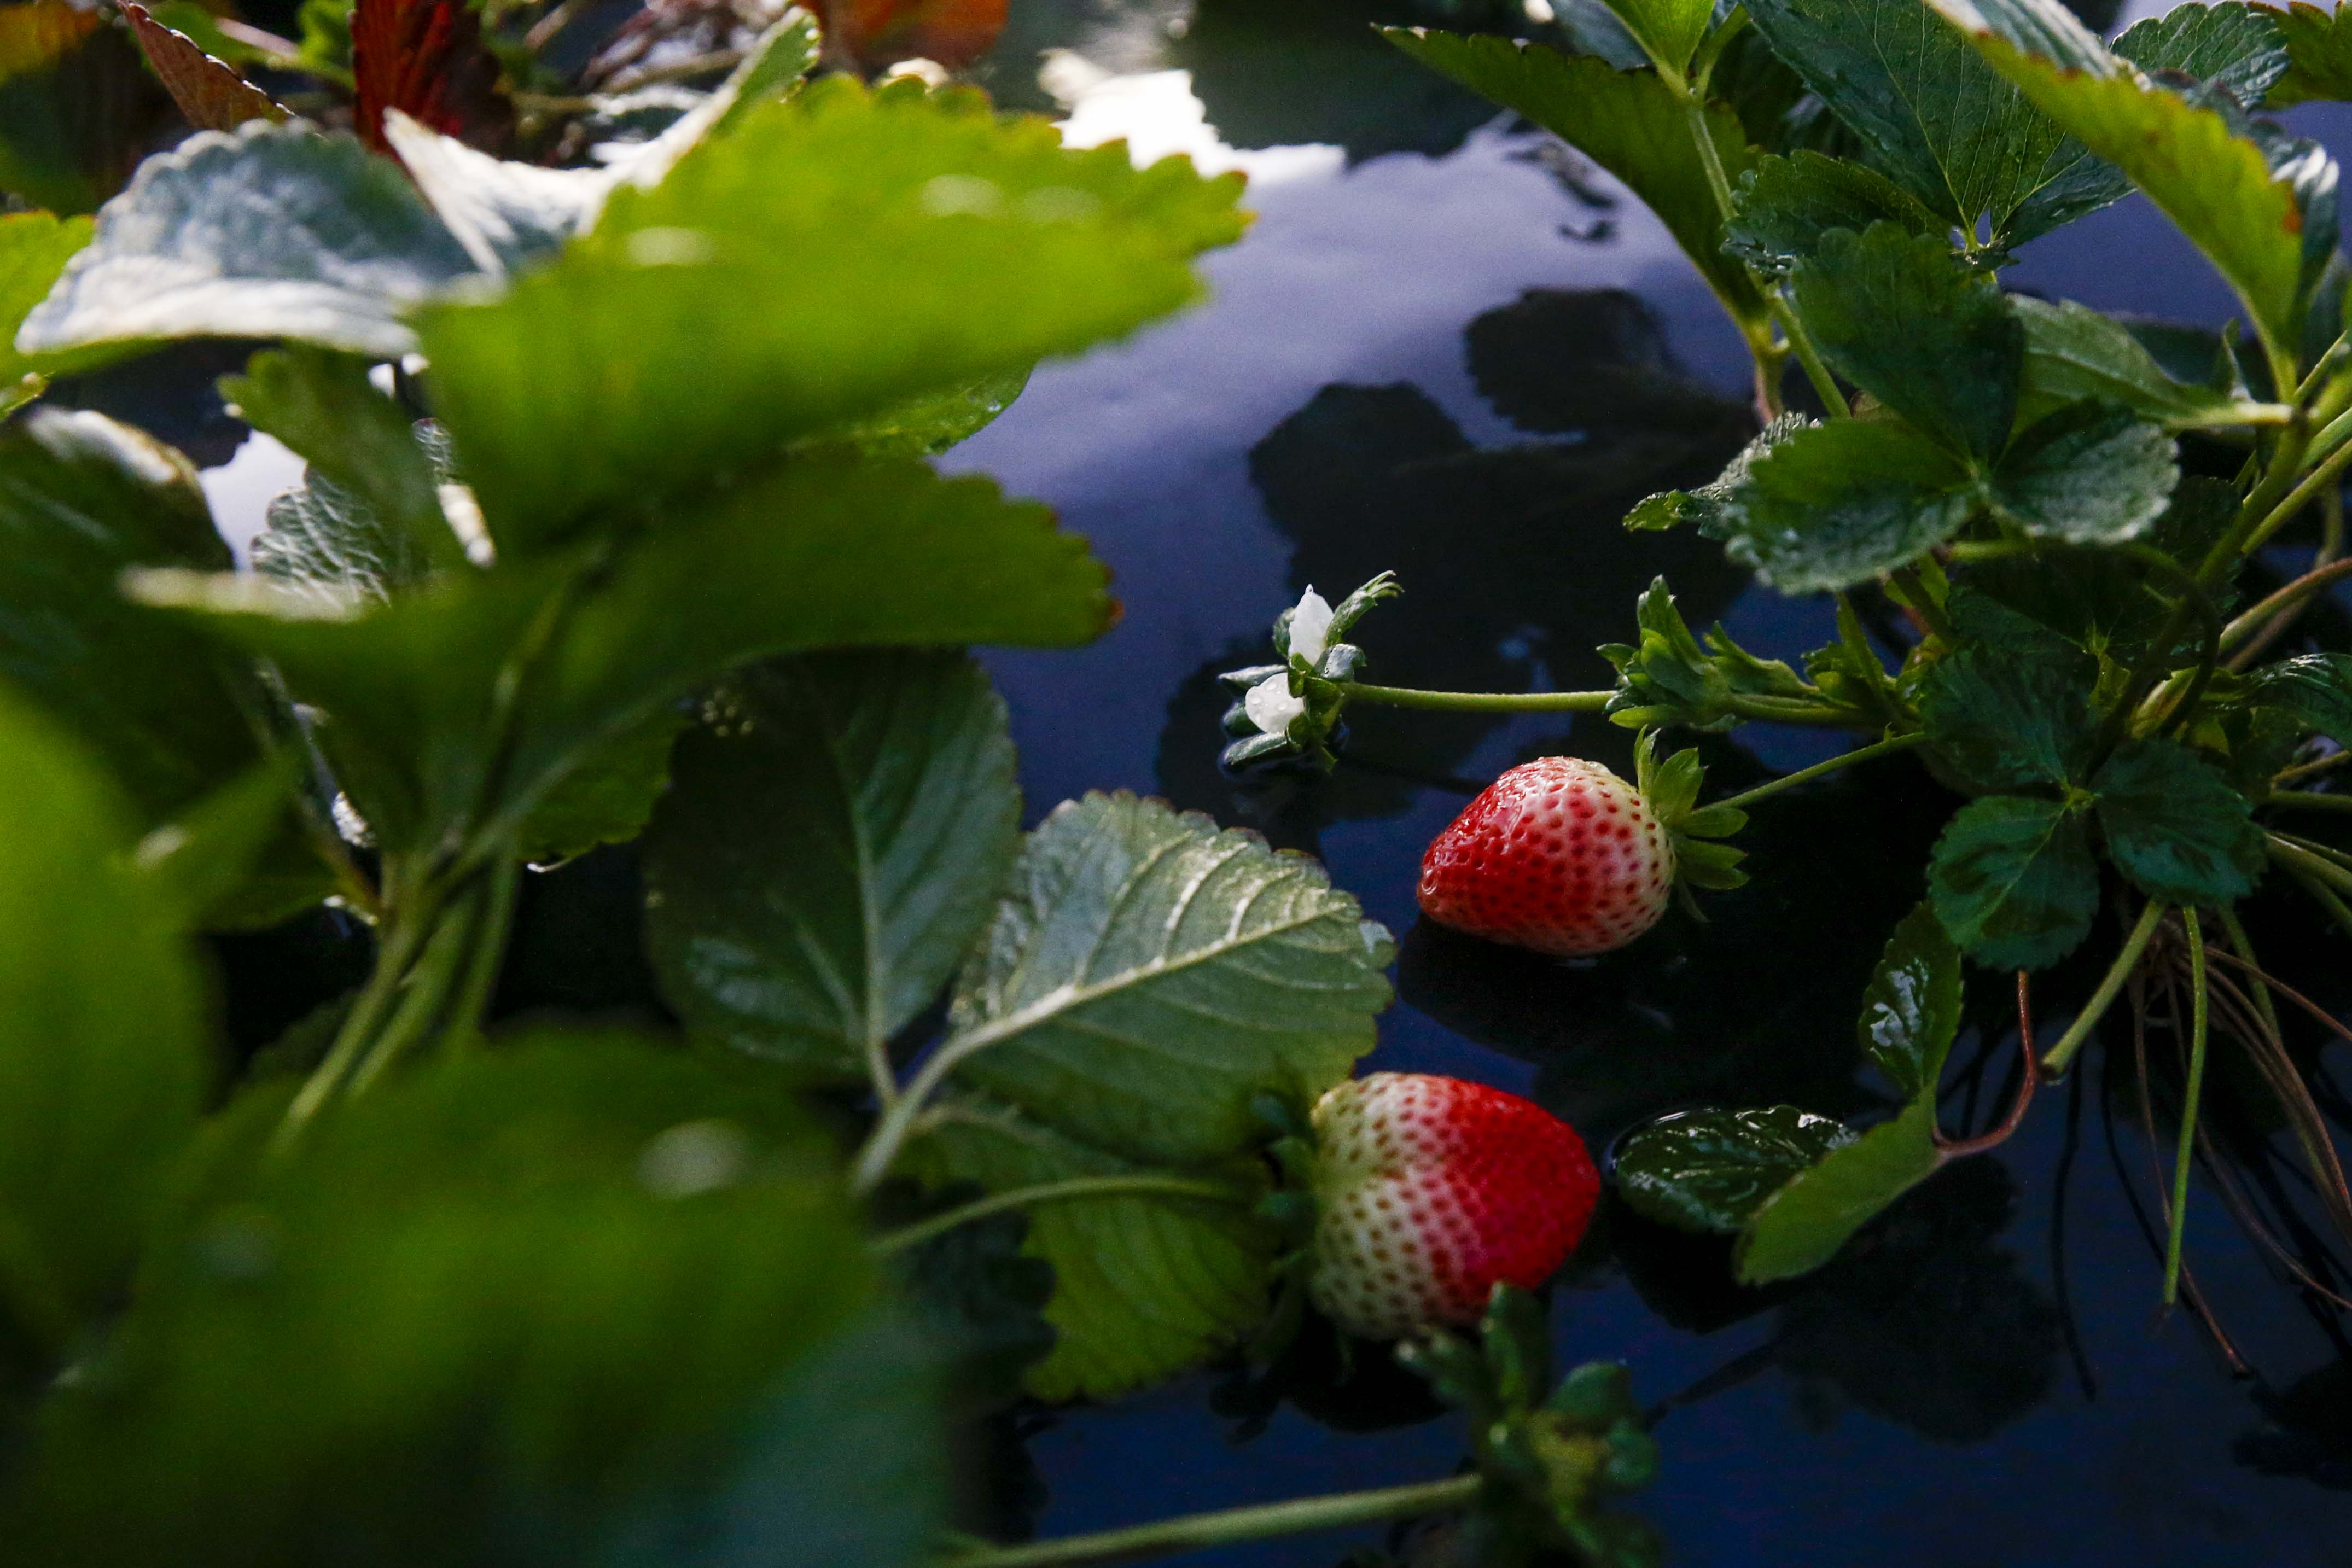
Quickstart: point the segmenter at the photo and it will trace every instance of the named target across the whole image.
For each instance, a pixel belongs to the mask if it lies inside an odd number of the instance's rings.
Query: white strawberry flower
[[[1286,735],[1292,723],[1306,713],[1305,701],[1289,691],[1289,675],[1286,673],[1272,675],[1252,686],[1245,695],[1244,704],[1246,716],[1262,732],[1271,735]]]
[[[1326,648],[1333,615],[1331,605],[1309,585],[1295,608],[1289,626],[1289,652],[1293,657],[1304,659],[1310,668],[1318,666]]]

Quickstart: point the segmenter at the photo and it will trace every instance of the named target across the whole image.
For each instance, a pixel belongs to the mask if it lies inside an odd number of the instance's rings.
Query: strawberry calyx
[[[1697,804],[1705,768],[1696,749],[1684,749],[1660,759],[1657,755],[1657,730],[1644,730],[1636,745],[1636,787],[1668,835],[1674,852],[1676,889],[1687,907],[1696,914],[1690,889],[1726,891],[1742,886],[1748,878],[1738,866],[1747,852],[1718,841],[1736,835],[1747,825],[1747,812],[1732,806]]]

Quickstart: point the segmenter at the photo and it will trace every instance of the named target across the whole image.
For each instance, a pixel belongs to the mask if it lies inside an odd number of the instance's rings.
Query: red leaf
[[[352,15],[352,56],[356,89],[356,128],[363,142],[378,152],[391,152],[383,131],[384,111],[397,109],[431,128],[487,151],[501,151],[512,134],[512,105],[498,91],[499,64],[483,45],[478,16],[464,0],[358,0]]]
[[[1008,0],[819,0],[818,9],[829,44],[870,72],[909,58],[927,58],[952,70],[973,63],[992,48],[1007,20]]]
[[[141,48],[188,123],[201,130],[226,131],[255,118],[282,122],[290,118],[289,111],[243,78],[234,68],[208,54],[185,35],[156,22],[142,5],[125,0],[121,4]]]

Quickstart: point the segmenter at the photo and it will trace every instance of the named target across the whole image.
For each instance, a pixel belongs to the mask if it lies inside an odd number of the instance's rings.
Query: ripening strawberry
[[[1546,758],[1512,768],[1479,795],[1431,845],[1423,859],[1417,895],[1422,912],[1442,925],[1554,956],[1588,956],[1621,947],[1651,928],[1664,914],[1675,881],[1675,857],[1671,834],[1637,788],[1598,763],[1570,758]]]
[[[1475,1322],[1498,1281],[1533,1290],[1557,1270],[1580,1239],[1597,1199],[1600,1179],[1575,1129],[1524,1098],[1479,1084],[1441,1076],[1381,1072],[1340,1083],[1323,1095],[1310,1116],[1316,1137],[1312,1180],[1318,1208],[1307,1290],[1317,1307],[1339,1327],[1360,1336],[1393,1339],[1426,1325]]]

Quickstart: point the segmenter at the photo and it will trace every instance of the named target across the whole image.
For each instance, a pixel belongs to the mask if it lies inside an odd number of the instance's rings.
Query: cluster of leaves
[[[1841,637],[1794,669],[1685,626],[1663,580],[1638,605],[1639,641],[1603,648],[1620,675],[1605,708],[1620,725],[1718,730],[1760,719],[1854,728],[1913,747],[1939,781],[1969,796],[1943,833],[1880,988],[1907,964],[2046,970],[2086,942],[2105,904],[2143,936],[2116,959],[2128,970],[2167,908],[2230,912],[2277,864],[2352,933],[2352,852],[2280,826],[2281,813],[2340,806],[2332,794],[2289,789],[2347,741],[2352,661],[2319,653],[2254,664],[2327,581],[2343,545],[2336,476],[2352,456],[2352,385],[2334,161],[2258,111],[2352,91],[2343,20],[2308,6],[2187,5],[2103,42],[2053,1],[1879,0],[1607,0],[1611,20],[1563,47],[1410,29],[1388,35],[1404,51],[1564,138],[1631,187],[1677,238],[1754,350],[1760,431],[1713,483],[1650,497],[1626,519],[1636,530],[1693,527],[1781,591],[1835,593]],[[1862,1135],[1788,1107],[1697,1115],[1653,1133],[1626,1174],[1653,1211],[1742,1235],[1740,1271],[1760,1281],[1819,1264],[1846,1233],[1937,1164],[1932,1095],[1949,1022],[1912,1041],[1900,1115]],[[2245,324],[2218,334],[2158,328],[2004,291],[1998,277],[2019,246],[2138,189],[2178,225],[2235,291]],[[2242,566],[2287,526],[2324,515],[2318,570],[2259,604],[2241,604]],[[1821,418],[1789,406],[1793,362]],[[1892,609],[1873,643],[1857,601]]]

